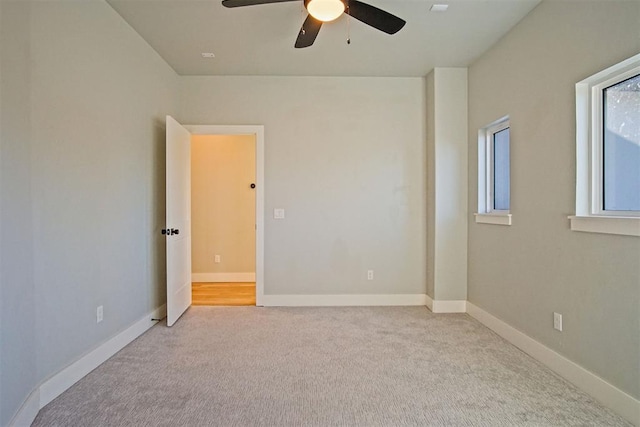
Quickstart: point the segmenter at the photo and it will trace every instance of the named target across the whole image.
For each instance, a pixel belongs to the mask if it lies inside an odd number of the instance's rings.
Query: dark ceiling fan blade
[[[317,20],[310,15],[308,15],[302,26],[295,43],[295,48],[303,48],[311,46],[314,42],[319,32],[322,25],[322,21]]]
[[[355,0],[349,0],[346,13],[362,22],[388,34],[395,34],[407,23],[403,19],[368,4]]]
[[[223,0],[222,5],[229,8],[248,6],[274,3],[285,2],[298,1],[300,0]]]

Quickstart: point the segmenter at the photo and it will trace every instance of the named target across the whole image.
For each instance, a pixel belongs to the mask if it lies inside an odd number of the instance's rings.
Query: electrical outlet
[[[372,270],[368,270],[367,273],[367,280],[371,281],[372,280],[374,279],[374,271]]]
[[[98,306],[96,312],[96,322],[98,323],[102,322],[103,318],[103,306]]]
[[[562,319],[562,315],[558,313],[554,312],[554,329],[561,331],[563,330]]]
[[[217,253],[214,258],[214,262],[216,263],[220,263],[221,262],[221,258],[219,254],[218,256]]]
[[[275,209],[274,210],[274,219],[284,219],[285,217],[285,210],[282,208],[277,208]]]

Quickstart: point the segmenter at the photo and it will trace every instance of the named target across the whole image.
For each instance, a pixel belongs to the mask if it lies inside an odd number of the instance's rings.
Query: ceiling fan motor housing
[[[348,7],[348,0],[337,0],[341,2],[345,5],[345,12]],[[306,9],[308,4],[311,0],[303,0],[305,9]]]

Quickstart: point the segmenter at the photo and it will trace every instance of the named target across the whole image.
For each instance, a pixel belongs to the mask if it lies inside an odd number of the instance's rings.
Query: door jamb
[[[264,306],[264,241],[264,125],[182,125],[193,135],[255,135],[256,147],[256,210],[255,214],[256,228],[255,246],[256,262],[256,306]]]

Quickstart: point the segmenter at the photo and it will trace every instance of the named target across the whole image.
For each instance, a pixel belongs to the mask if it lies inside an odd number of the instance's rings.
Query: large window
[[[485,223],[501,225],[511,225],[510,202],[510,126],[508,117],[505,117],[479,130],[478,147],[478,212],[475,216],[478,223]]]
[[[571,217],[572,230],[640,236],[640,54],[629,59],[589,78],[576,85],[577,163],[576,196],[576,215]]]

